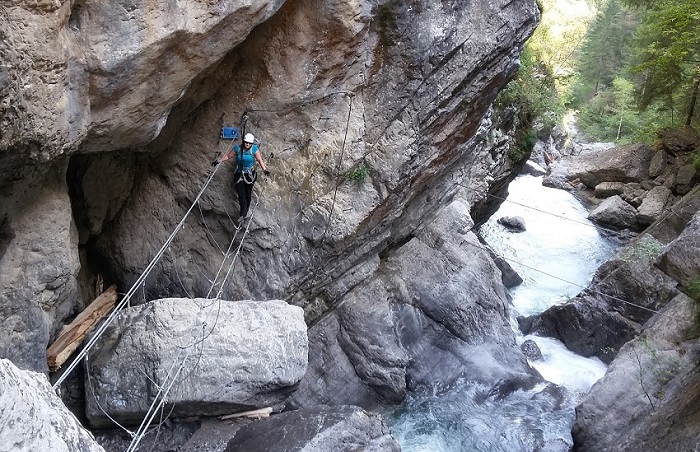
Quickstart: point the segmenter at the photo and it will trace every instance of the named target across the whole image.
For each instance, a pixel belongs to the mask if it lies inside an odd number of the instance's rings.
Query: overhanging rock
[[[308,362],[308,340],[302,309],[277,300],[267,302],[169,298],[126,309],[121,312],[96,345],[87,362],[86,377],[86,414],[93,426],[109,425],[107,414],[120,422],[137,423],[143,419],[160,389],[165,390],[174,382],[166,398],[165,410],[175,416],[217,415],[281,404],[305,374]]]

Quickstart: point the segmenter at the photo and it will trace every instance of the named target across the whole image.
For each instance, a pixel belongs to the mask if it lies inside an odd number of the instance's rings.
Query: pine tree
[[[634,69],[640,76],[639,100],[641,108],[645,108],[657,101],[661,101],[673,112],[679,104],[685,108],[685,124],[690,125],[694,118],[700,80],[700,0],[622,0],[628,5],[638,8],[642,16],[642,22],[637,32],[636,42],[638,49]]]

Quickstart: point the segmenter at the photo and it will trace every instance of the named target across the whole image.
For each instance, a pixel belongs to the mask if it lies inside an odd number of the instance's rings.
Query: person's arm
[[[212,165],[217,165],[226,161],[232,158],[236,157],[236,150],[234,149],[228,153],[223,156],[212,162]]]
[[[256,160],[263,170],[264,174],[267,176],[270,174],[264,161],[262,155],[261,151],[259,149],[255,152],[254,156]]]

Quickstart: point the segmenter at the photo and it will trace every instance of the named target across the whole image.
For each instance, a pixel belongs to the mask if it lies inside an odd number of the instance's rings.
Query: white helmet
[[[255,139],[255,136],[251,133],[247,133],[244,135],[243,142],[248,143],[254,143]]]

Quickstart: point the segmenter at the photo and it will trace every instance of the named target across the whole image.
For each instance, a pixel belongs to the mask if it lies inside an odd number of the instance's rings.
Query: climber
[[[242,145],[235,145],[231,152],[211,163],[215,166],[234,157],[237,162],[236,169],[234,175],[234,183],[238,196],[240,208],[240,221],[248,219],[250,214],[249,210],[251,202],[253,186],[257,176],[255,170],[255,161],[261,166],[266,177],[270,175],[258,146],[254,144],[255,138],[252,133],[246,133],[243,139]]]

